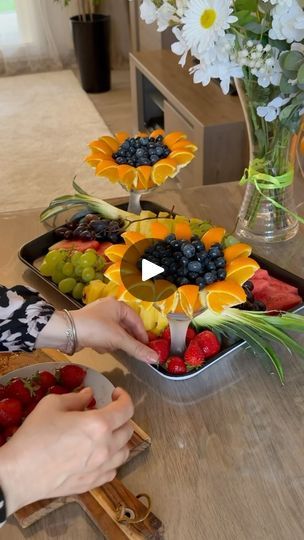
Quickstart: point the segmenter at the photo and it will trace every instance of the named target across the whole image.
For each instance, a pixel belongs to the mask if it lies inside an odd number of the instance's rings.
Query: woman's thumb
[[[87,387],[79,392],[74,392],[67,394],[60,395],[62,408],[66,411],[80,411],[85,409],[93,398],[93,392],[91,388]]]

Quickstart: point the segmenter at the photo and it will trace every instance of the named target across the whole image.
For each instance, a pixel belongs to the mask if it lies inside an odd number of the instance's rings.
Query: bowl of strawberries
[[[89,409],[100,408],[111,402],[114,388],[111,382],[99,372],[81,365],[67,362],[48,362],[23,367],[0,377],[0,447],[4,444],[17,430],[43,397],[49,394],[63,394],[80,391],[83,387],[92,387],[93,397],[88,406]]]

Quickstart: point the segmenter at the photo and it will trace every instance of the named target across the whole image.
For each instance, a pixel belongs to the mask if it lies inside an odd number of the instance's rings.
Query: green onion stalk
[[[272,315],[266,312],[257,312],[245,311],[234,308],[229,308],[224,310],[221,314],[217,314],[208,309],[194,319],[193,324],[198,329],[207,327],[226,337],[234,337],[245,340],[252,349],[264,358],[266,357],[272,364],[282,384],[284,381],[284,373],[280,358],[273,346],[274,342],[283,346],[291,353],[294,352],[304,357],[304,347],[288,334],[289,331],[297,332],[302,334],[304,331],[304,316],[295,313],[281,312],[277,315]]]

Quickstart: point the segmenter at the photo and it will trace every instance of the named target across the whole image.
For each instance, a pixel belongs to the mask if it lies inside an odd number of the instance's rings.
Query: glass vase
[[[273,243],[290,239],[296,235],[299,226],[295,206],[293,182],[295,159],[292,142],[295,135],[281,123],[279,116],[269,121],[257,114],[257,107],[264,107],[275,98],[276,87],[261,88],[254,80],[241,80],[237,79],[236,85],[245,116],[248,133],[249,143],[250,163],[240,184],[246,184],[246,189],[239,213],[235,232],[239,237],[252,243]]]

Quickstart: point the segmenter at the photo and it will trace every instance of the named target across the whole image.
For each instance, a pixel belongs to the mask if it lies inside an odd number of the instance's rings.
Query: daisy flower
[[[195,48],[202,53],[214,46],[219,37],[225,36],[225,30],[229,29],[230,25],[237,21],[237,17],[232,15],[233,9],[230,0],[190,0],[184,16],[182,19],[183,25],[183,32],[184,38],[189,48]]]

